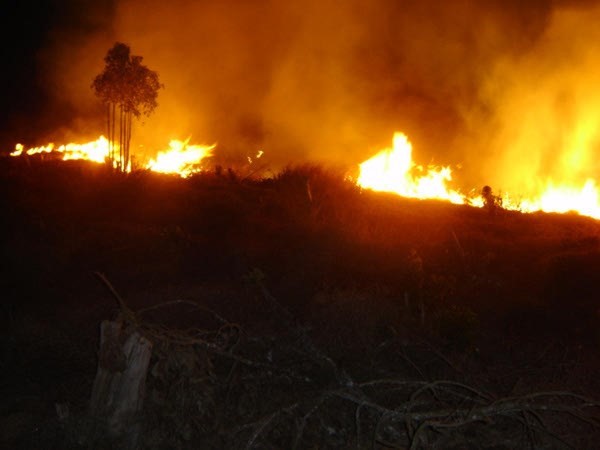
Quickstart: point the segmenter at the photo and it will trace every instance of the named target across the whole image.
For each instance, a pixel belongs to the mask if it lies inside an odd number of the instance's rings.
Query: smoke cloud
[[[57,29],[41,55],[46,83],[58,102],[78,119],[69,124],[74,133],[103,132],[103,114],[90,88],[91,80],[103,69],[103,57],[116,40],[127,43],[149,68],[157,71],[166,88],[159,93],[159,106],[153,115],[134,127],[133,148],[152,155],[173,139],[191,138],[192,143],[218,143],[217,158],[232,162],[263,150],[273,166],[317,160],[351,166],[390,144],[393,131],[404,131],[413,142],[415,157],[420,163],[462,164],[461,180],[470,187],[488,183],[508,190],[527,179],[593,165],[591,150],[596,144],[594,112],[600,104],[600,85],[596,81],[600,10],[596,2],[539,0],[528,2],[495,0],[490,2],[460,1],[335,0],[277,1],[120,0],[100,3],[95,11],[79,11],[85,25]],[[580,153],[564,150],[578,144]]]
[[[493,115],[490,120],[480,122],[482,128],[490,137],[482,172],[497,184],[512,192],[527,193],[540,191],[549,184],[569,184],[581,187],[586,179],[598,177],[600,166],[597,156],[600,150],[600,31],[597,24],[600,19],[600,6],[585,2],[581,8],[568,7],[554,10],[543,31],[527,51],[495,61],[494,69],[482,87],[482,95],[490,105]]]

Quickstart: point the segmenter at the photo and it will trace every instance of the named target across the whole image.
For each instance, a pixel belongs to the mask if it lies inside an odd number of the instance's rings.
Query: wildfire
[[[71,143],[57,147],[52,143],[45,146],[35,147],[29,149],[24,153],[31,155],[56,152],[54,153],[62,154],[62,160],[78,160],[83,159],[101,163],[105,161],[109,151],[108,141],[103,135],[97,140],[82,144]],[[14,156],[20,156],[24,150],[23,144],[17,144],[14,151],[9,155]]]
[[[596,183],[592,178],[585,181],[582,187],[571,186],[567,185],[555,186],[550,181],[545,190],[538,199],[530,200],[522,200],[521,204],[519,209],[525,212],[541,211],[562,213],[571,212],[576,212],[580,214],[600,219],[600,195]]]
[[[421,199],[436,199],[448,201],[457,204],[469,204],[475,206],[483,206],[483,201],[480,195],[467,195],[452,189],[447,185],[452,179],[451,168],[430,166],[426,170],[412,161],[412,146],[405,134],[397,132],[393,138],[393,146],[383,150],[359,165],[360,173],[356,183],[360,186],[378,191],[392,192],[402,196]],[[580,187],[566,184],[557,184],[549,181],[539,190],[539,194],[515,201],[511,195],[505,194],[499,197],[504,209],[532,212],[538,211],[564,213],[573,212],[600,219],[600,193],[596,182],[592,179],[588,179]]]
[[[397,132],[393,138],[393,147],[383,150],[368,160],[360,164],[360,173],[357,182],[360,186],[378,191],[392,192],[407,197],[423,199],[439,199],[449,201],[456,204],[465,204],[465,197],[457,191],[448,188],[447,183],[452,180],[452,170],[448,167],[428,167],[426,171],[422,166],[415,165],[412,159],[412,146],[405,134]]]
[[[212,155],[212,151],[215,146],[190,145],[188,141],[171,140],[168,150],[159,151],[157,158],[151,160],[142,167],[146,169],[163,173],[173,173],[185,177],[202,170],[201,164],[204,159]],[[63,160],[86,160],[104,164],[109,155],[109,142],[104,136],[100,136],[97,140],[82,144],[70,143],[56,147],[54,143],[50,143],[44,146],[30,148],[26,151],[22,144],[17,144],[14,151],[9,155],[17,157],[24,153],[28,155],[45,154],[57,155]]]
[[[185,141],[171,140],[169,146],[169,150],[162,151],[158,153],[156,160],[152,160],[148,163],[147,168],[156,172],[169,173],[177,173],[183,177],[187,177],[202,169],[199,165],[204,158],[212,155],[212,151],[216,144],[211,146],[189,145],[189,139]]]
[[[359,165],[360,172],[356,181],[359,186],[378,191],[392,192],[405,197],[421,199],[436,199],[458,204],[469,204],[473,206],[483,206],[484,202],[480,194],[468,195],[450,187],[453,173],[450,167],[429,166],[425,168],[415,163],[412,157],[412,145],[405,134],[396,131],[393,137],[393,147],[384,149]],[[505,209],[532,212],[538,211],[564,213],[573,211],[600,220],[600,193],[598,185],[594,179],[587,179],[578,186],[573,184],[557,183],[550,180],[541,185],[536,194],[518,200],[506,193],[498,197]],[[203,170],[203,161],[212,155],[216,144],[210,146],[189,144],[188,140],[171,140],[168,149],[158,152],[156,158],[140,166],[145,169],[163,173],[171,173],[186,177]],[[57,146],[53,144],[25,149],[23,145],[17,144],[11,156],[46,154],[56,155],[63,160],[86,160],[102,163],[107,161],[109,154],[109,143],[105,137],[101,136],[97,140],[81,144],[72,143]],[[263,153],[261,149],[254,158],[259,159]],[[253,158],[248,157],[249,164],[253,162]]]

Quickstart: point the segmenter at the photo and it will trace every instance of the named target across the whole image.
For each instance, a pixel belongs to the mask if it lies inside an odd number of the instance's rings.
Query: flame
[[[203,159],[212,155],[212,151],[217,144],[210,146],[192,145],[188,145],[189,139],[185,141],[171,140],[169,146],[169,150],[160,151],[155,159],[151,160],[146,167],[151,170],[163,173],[177,173],[183,177],[187,177],[194,173],[202,170],[200,164]]]
[[[55,148],[54,143],[50,143],[45,146],[35,147],[28,149],[25,153],[28,155],[32,155],[46,153],[61,153],[63,160],[79,160],[83,159],[101,163],[105,161],[109,148],[108,141],[104,136],[100,136],[97,140],[82,144],[69,143]],[[15,147],[15,151],[10,154],[12,156],[20,156],[24,150],[24,146],[18,143]]]
[[[384,149],[359,165],[360,172],[356,182],[361,187],[379,191],[392,192],[405,197],[442,200],[457,204],[467,204],[480,207],[485,205],[478,190],[472,190],[478,194],[467,195],[449,187],[452,180],[452,170],[448,167],[429,166],[426,169],[414,163],[412,157],[412,146],[406,135],[397,131],[393,137],[393,147]],[[562,213],[573,212],[600,219],[600,189],[595,179],[589,178],[579,183],[556,182],[550,179],[540,184],[536,194],[521,198],[515,197],[507,193],[497,196],[504,209],[532,212],[540,211]],[[210,146],[189,144],[189,137],[186,141],[171,140],[168,149],[161,151],[143,167],[148,170],[164,173],[171,173],[186,177],[203,170],[202,164],[206,158],[211,156],[216,144]],[[107,160],[109,152],[109,142],[103,135],[94,141],[81,144],[71,143],[58,146],[52,143],[43,146],[26,149],[22,144],[17,144],[10,156],[17,157],[22,155],[55,154],[64,160],[87,160],[103,164]],[[254,159],[258,159],[265,153],[260,149]]]
[[[263,150],[259,150],[256,155],[255,158],[256,159],[260,159],[264,153],[264,151]],[[254,162],[252,158],[253,157],[248,156],[247,159],[249,164],[252,164]]]
[[[358,186],[378,191],[392,192],[405,197],[424,199],[438,199],[457,204],[467,204],[480,207],[485,205],[479,193],[475,195],[467,195],[448,187],[448,183],[452,181],[452,170],[448,167],[440,167],[430,166],[425,172],[422,167],[415,165],[412,159],[412,146],[405,134],[396,131],[393,138],[393,147],[385,149],[359,165],[360,172],[357,181]],[[515,210],[528,213],[537,211],[563,213],[574,212],[600,220],[600,193],[597,183],[591,177],[578,186],[573,184],[557,183],[549,180],[538,189],[539,194],[517,200],[508,193],[496,196],[504,209]],[[421,172],[420,176],[414,172]]]
[[[171,140],[168,150],[160,151],[157,156],[144,166],[145,169],[163,173],[173,173],[185,177],[202,170],[201,161],[212,154],[215,145],[210,146],[190,145],[188,141]],[[23,154],[31,155],[44,154],[56,154],[63,160],[86,160],[101,163],[107,162],[109,154],[109,142],[104,136],[100,136],[97,140],[81,144],[71,143],[56,147],[54,143],[50,143],[44,146],[33,147],[26,150],[22,144],[16,144],[15,149],[9,156],[17,157]]]
[[[392,192],[407,197],[422,199],[439,199],[449,201],[456,204],[462,204],[466,201],[464,196],[457,191],[448,188],[447,183],[452,180],[452,170],[448,167],[429,167],[426,172],[421,166],[416,166],[412,160],[412,146],[405,134],[396,131],[393,138],[393,147],[385,149],[366,161],[360,164],[360,173],[356,183],[360,186],[378,191]],[[415,172],[425,172],[421,175],[416,175]]]
[[[515,209],[519,209],[524,212],[531,212],[538,211],[562,213],[571,212],[575,212],[598,219],[600,219],[600,195],[595,180],[589,179],[580,187],[565,185],[555,186],[552,182],[548,182],[547,186],[543,193],[537,199],[525,199],[521,201],[521,205],[517,205]]]

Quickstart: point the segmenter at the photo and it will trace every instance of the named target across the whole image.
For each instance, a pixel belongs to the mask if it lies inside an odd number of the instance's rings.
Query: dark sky
[[[0,77],[3,93],[0,97],[0,148],[5,151],[12,149],[17,141],[40,144],[45,136],[50,135],[55,127],[60,127],[62,118],[70,122],[78,113],[75,108],[58,100],[46,82],[44,75],[48,68],[41,58],[43,52],[53,41],[57,32],[64,33],[65,39],[71,34],[75,37],[88,33],[101,32],[112,20],[114,5],[112,1],[62,0],[8,0],[3,3],[2,14],[0,14],[1,57],[3,62]],[[90,19],[90,13],[99,19]]]
[[[2,131],[2,143],[7,145],[11,129],[21,120],[19,116],[33,113],[35,105],[40,100],[45,103],[45,92],[37,83],[37,71],[38,67],[35,58],[35,54],[44,44],[45,35],[48,30],[48,19],[52,20],[56,9],[50,2],[36,2],[34,7],[34,2],[14,0],[9,1],[1,16],[0,28],[2,47],[2,63],[1,79],[3,94],[0,101],[0,124]],[[37,11],[33,15],[32,10]]]
[[[558,172],[576,160],[589,167],[590,153],[562,155],[562,149],[597,125],[587,119],[600,105],[593,77],[600,51],[596,29],[600,14],[596,1],[506,0],[440,2],[435,0],[312,0],[283,2],[278,0],[170,0],[44,1],[38,2],[12,1],[2,18],[3,56],[0,144],[10,151],[18,140],[31,145],[51,140],[88,138],[103,133],[101,110],[89,87],[93,78],[102,68],[104,54],[115,41],[125,41],[160,76],[166,90],[160,92],[157,113],[134,128],[134,145],[151,153],[163,147],[171,139],[192,137],[193,143],[217,144],[220,157],[246,157],[261,149],[274,165],[317,160],[355,164],[390,143],[393,131],[406,131],[422,163],[463,164],[462,179],[479,184],[481,179],[507,185],[524,173]],[[524,170],[513,170],[514,163],[527,153]],[[595,135],[583,138],[587,147],[595,146]]]

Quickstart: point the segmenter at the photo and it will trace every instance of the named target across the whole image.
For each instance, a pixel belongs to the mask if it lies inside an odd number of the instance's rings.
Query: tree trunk
[[[125,172],[124,163],[124,120],[123,107],[122,104],[119,108],[119,117],[120,120],[119,125],[119,168],[121,172]]]
[[[106,106],[107,118],[107,137],[106,135],[108,142],[108,153],[107,157],[109,163],[112,159],[111,138],[111,126],[110,128],[111,122],[111,106],[109,102]]]
[[[95,425],[91,433],[90,439],[94,440],[104,437],[111,439],[117,439],[127,448],[136,448],[139,442],[141,431],[140,417],[145,393],[145,381],[152,350],[152,343],[142,336],[132,327],[124,328],[122,322],[103,321],[101,325],[101,336],[98,367],[93,387],[90,405],[90,413]]]
[[[123,132],[124,138],[124,171],[128,171],[129,167],[130,155],[130,149],[129,145],[130,139],[130,112],[125,111],[124,116],[124,134]]]
[[[111,129],[110,135],[111,155],[111,168],[114,169],[115,167],[116,151],[115,147],[116,129],[116,104],[112,102]]]
[[[132,113],[128,111],[127,116],[127,167],[129,170],[131,160],[130,145],[132,133]]]

